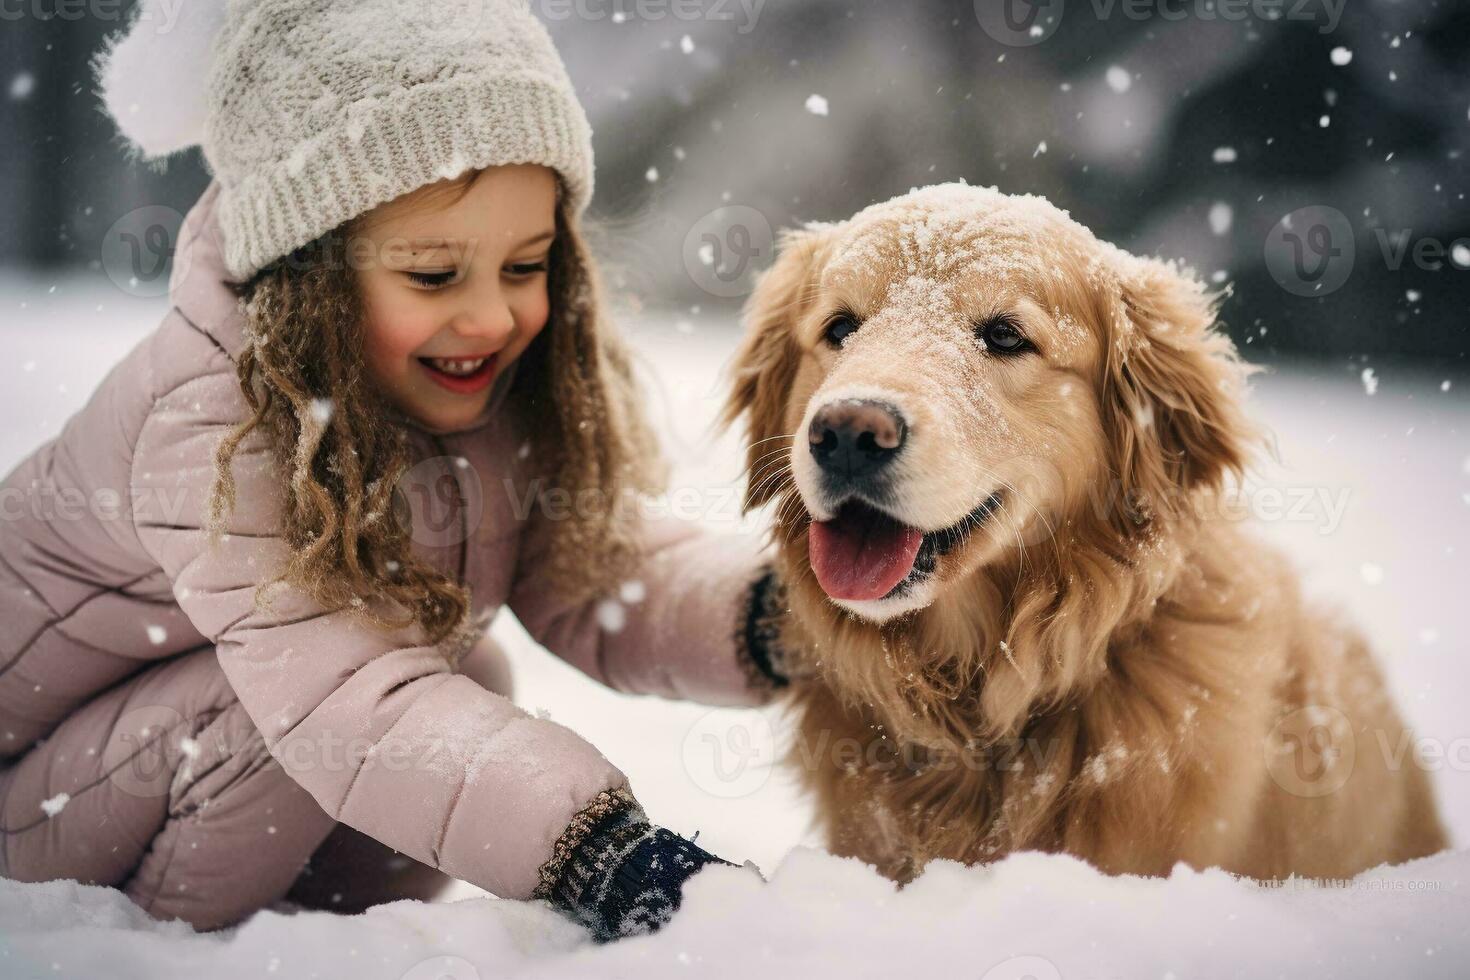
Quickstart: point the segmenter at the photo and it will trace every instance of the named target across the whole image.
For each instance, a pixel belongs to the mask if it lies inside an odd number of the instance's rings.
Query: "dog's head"
[[[881,622],[927,605],[981,569],[1089,536],[1118,555],[1182,511],[1178,504],[1198,489],[1216,487],[1245,464],[1247,428],[1238,411],[1242,366],[1228,340],[1214,329],[1213,301],[1199,282],[1169,263],[1137,258],[1107,244],[1042,200],[952,183],[926,188],[864,210],[848,221],[790,232],[747,307],[747,333],[738,356],[727,419],[749,418],[748,507],[776,500],[780,536],[833,602],[868,621]]]

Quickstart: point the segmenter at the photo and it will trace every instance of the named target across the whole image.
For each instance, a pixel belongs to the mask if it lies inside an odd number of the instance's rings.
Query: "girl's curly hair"
[[[236,499],[231,464],[244,439],[259,427],[268,439],[270,456],[289,483],[281,533],[291,555],[277,582],[299,587],[331,611],[353,607],[375,625],[389,630],[419,623],[432,644],[454,633],[470,609],[466,587],[412,554],[405,499],[395,499],[397,481],[412,463],[403,417],[369,379],[361,353],[363,306],[355,272],[334,246],[350,240],[357,222],[349,222],[236,286],[247,321],[246,342],[237,362],[238,383],[254,414],[232,430],[215,452],[216,475],[210,503],[211,529],[218,534]],[[600,285],[580,226],[559,202],[549,265],[550,319],[519,360],[504,411],[518,412],[533,449],[529,458],[544,489],[560,488],[573,496],[590,489],[604,501],[661,489],[665,473],[654,438],[643,417],[627,351],[620,338],[602,319]],[[615,506],[588,508],[556,521],[538,507],[529,518],[550,541],[549,569],[558,589],[578,600],[605,593],[630,574],[638,559],[637,536]],[[473,171],[444,186],[463,192],[481,171]]]

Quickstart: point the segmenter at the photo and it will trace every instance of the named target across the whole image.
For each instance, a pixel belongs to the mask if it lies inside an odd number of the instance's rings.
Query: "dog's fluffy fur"
[[[1021,849],[1070,852],[1111,873],[1166,874],[1177,861],[1259,877],[1338,876],[1435,852],[1446,843],[1425,774],[1405,747],[1408,735],[1364,642],[1335,615],[1308,607],[1285,560],[1251,536],[1221,507],[1260,441],[1240,409],[1247,370],[1215,323],[1213,298],[1186,270],[1111,247],[1042,199],[942,184],[871,207],[844,223],[811,225],[783,237],[780,256],[751,297],[727,418],[749,422],[748,508],[773,503],[783,599],[778,627],[790,668],[798,737],[787,759],[805,774],[833,852],[859,857],[904,882],[935,857],[975,863]],[[805,435],[816,408],[836,398],[879,396],[899,407],[910,428],[886,511],[946,544],[892,594],[875,602],[834,601],[809,567],[808,525],[831,517]],[[988,347],[976,329],[999,316],[1015,324],[1036,349],[1008,356]],[[860,325],[839,347],[823,334],[839,312]],[[975,508],[995,492],[1001,504],[992,514]]]

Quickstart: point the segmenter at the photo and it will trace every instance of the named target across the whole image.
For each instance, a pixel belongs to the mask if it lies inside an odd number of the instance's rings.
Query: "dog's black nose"
[[[829,403],[817,412],[810,425],[808,436],[813,458],[825,472],[851,478],[862,478],[874,474],[895,457],[905,442],[906,425],[896,407],[878,401],[850,399]]]

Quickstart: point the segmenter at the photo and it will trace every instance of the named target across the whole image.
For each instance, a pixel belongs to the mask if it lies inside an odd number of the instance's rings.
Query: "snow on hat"
[[[140,0],[132,25],[99,55],[95,67],[103,101],[122,132],[145,158],[159,158],[198,144],[220,188],[219,213],[227,270],[241,279],[360,214],[429,183],[493,165],[532,163],[554,168],[563,179],[571,212],[580,214],[592,194],[591,128],[549,35],[522,0],[194,0]]]

